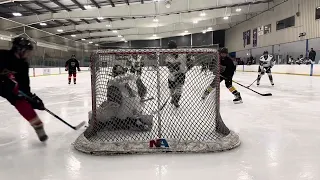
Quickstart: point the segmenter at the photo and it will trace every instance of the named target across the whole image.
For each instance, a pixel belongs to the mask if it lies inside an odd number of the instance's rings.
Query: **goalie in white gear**
[[[271,69],[274,65],[274,61],[273,56],[268,53],[268,51],[266,51],[262,54],[264,55],[260,57],[259,64],[258,75],[257,80],[257,84],[259,87],[261,78],[266,72],[268,75],[269,79],[272,86],[274,86],[273,78],[271,73]]]
[[[142,104],[139,97],[138,92],[138,88],[136,82],[136,78],[134,74],[127,73],[127,69],[120,65],[114,65],[112,72],[114,79],[110,80],[107,85],[107,100],[102,103],[97,109],[96,114],[96,120],[97,121],[93,122],[92,117],[92,112],[89,112],[89,128],[91,127],[97,131],[104,129],[109,131],[116,130],[143,131],[151,131],[153,124],[153,115],[142,115]]]

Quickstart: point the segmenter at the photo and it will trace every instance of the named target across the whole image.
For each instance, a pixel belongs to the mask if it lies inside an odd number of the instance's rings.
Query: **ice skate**
[[[37,127],[34,127],[35,131],[36,132],[38,137],[41,142],[43,142],[47,140],[48,138],[48,137],[44,129],[43,125],[41,125]]]
[[[270,81],[271,85],[274,86],[274,82],[272,81]]]
[[[68,81],[69,86],[71,83],[71,81]]]
[[[260,81],[257,81],[257,86],[261,85],[260,84]]]
[[[240,94],[240,93],[239,91],[236,95],[235,93],[235,99],[233,101],[235,104],[239,104],[243,103],[242,98]]]

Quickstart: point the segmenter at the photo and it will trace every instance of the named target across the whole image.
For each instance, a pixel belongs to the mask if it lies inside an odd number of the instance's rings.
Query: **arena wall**
[[[320,25],[319,20],[316,20],[315,17],[316,8],[320,6],[320,0],[276,0],[269,3],[271,9],[270,10],[248,20],[231,28],[226,31],[226,47],[228,47],[230,52],[234,52],[241,51],[248,49],[263,47],[304,40],[318,38],[320,37]],[[271,23],[271,33],[266,34],[257,37],[257,46],[253,47],[253,39],[252,35],[255,28],[263,26]],[[295,26],[277,31],[276,29],[277,21],[282,20],[291,16],[295,16]],[[251,44],[244,46],[243,33],[249,30],[251,31]],[[314,43],[315,49],[320,49],[320,43]],[[298,34],[306,32],[306,36],[301,38]],[[277,4],[281,4],[275,7],[273,7]]]

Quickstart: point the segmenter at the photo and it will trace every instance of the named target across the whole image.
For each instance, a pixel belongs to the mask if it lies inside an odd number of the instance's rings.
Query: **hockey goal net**
[[[238,135],[228,129],[220,115],[219,104],[220,88],[219,65],[217,50],[213,48],[198,48],[194,49],[113,49],[98,51],[92,54],[91,62],[92,110],[89,114],[89,124],[85,132],[78,137],[74,144],[75,148],[82,152],[99,155],[141,153],[174,152],[213,152],[227,150],[237,147],[240,143]],[[204,99],[200,98],[209,85],[213,83],[213,88],[209,96]],[[203,64],[208,64],[209,71],[203,72]],[[132,61],[141,66],[135,69]]]

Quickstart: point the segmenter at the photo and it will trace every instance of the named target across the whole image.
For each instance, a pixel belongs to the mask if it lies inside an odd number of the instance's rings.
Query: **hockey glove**
[[[43,110],[45,110],[45,107],[42,100],[35,94],[32,94],[31,99],[32,97],[32,102],[30,99],[29,102],[32,106],[34,109]]]

